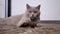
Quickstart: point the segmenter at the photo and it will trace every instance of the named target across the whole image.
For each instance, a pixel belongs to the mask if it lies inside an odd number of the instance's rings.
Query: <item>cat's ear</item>
[[[40,9],[41,5],[39,5],[36,7],[39,11]]]
[[[26,4],[26,8],[29,9],[30,7],[30,5],[28,4]]]

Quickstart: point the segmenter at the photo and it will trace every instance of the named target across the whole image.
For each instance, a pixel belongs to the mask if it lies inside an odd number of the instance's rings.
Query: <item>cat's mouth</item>
[[[36,17],[30,17],[31,21],[36,21]]]

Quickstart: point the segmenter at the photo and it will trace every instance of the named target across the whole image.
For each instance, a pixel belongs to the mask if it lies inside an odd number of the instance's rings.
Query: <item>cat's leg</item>
[[[18,22],[17,27],[20,27],[22,25],[29,25],[27,24],[31,21],[30,20],[29,18],[23,18]]]

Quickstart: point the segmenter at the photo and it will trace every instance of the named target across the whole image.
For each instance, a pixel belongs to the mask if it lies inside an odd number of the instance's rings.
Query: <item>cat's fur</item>
[[[24,25],[24,26],[31,26],[31,27],[35,27],[37,25],[37,22],[39,22],[40,21],[40,5],[37,6],[37,7],[32,7],[30,5],[27,4],[26,6],[27,7],[27,10],[26,10],[25,14],[23,14],[23,16],[20,21],[18,22],[17,27],[19,27]],[[22,25],[23,24],[23,25]],[[25,25],[24,24],[25,24]]]
[[[28,26],[35,27],[40,20],[40,5],[39,5],[35,7],[31,7],[30,5],[26,4],[26,8],[27,8],[26,12],[23,14],[11,17],[7,18],[7,25],[8,23],[9,25],[8,21],[9,22],[12,24],[18,24],[15,26],[19,27],[25,25],[23,26]]]

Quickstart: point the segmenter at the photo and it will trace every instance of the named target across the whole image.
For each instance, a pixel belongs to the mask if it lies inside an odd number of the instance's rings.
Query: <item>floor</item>
[[[1,19],[0,20],[0,34],[60,34],[60,21],[42,21],[39,23],[40,27],[30,28],[31,27],[21,28],[23,27],[18,28],[13,25],[7,25],[3,22],[6,22]]]

